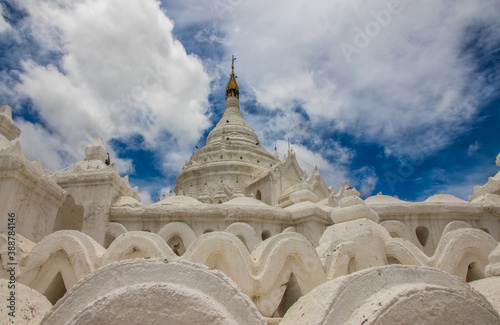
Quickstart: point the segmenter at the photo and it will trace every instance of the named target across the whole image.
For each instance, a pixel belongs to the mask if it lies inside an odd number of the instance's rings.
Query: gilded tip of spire
[[[232,72],[230,76],[230,79],[227,85],[226,90],[226,100],[229,96],[239,98],[239,88],[236,81],[237,76],[235,76],[234,71],[234,62],[236,59],[233,54],[232,57]]]

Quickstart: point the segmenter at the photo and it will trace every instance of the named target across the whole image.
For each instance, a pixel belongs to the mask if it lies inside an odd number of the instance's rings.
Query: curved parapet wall
[[[452,231],[445,234],[439,243],[436,252],[431,260],[430,266],[434,267],[454,275],[458,276],[464,280],[476,280],[480,278],[484,278],[484,271],[489,262],[488,257],[497,245],[497,242],[488,234],[481,230],[464,228]]]
[[[488,263],[488,255],[495,249],[497,242],[489,235],[482,230],[466,228],[456,229],[445,234],[439,243],[433,256],[429,257],[412,243],[402,238],[392,238],[386,242],[386,251],[388,258],[400,264],[411,265],[431,266],[459,277],[466,281],[476,280],[485,276],[484,272],[485,268]]]
[[[182,222],[171,222],[164,226],[157,234],[166,242],[171,245],[171,248],[177,251],[178,255],[182,255],[189,247],[196,238],[194,231],[186,224]]]
[[[447,233],[452,231],[455,230],[465,228],[472,228],[472,226],[466,222],[462,221],[452,221],[446,225],[442,233],[441,238]]]
[[[251,296],[253,292],[255,284],[252,275],[253,264],[248,251],[241,240],[232,234],[221,232],[211,232],[198,237],[188,249],[182,258],[195,263],[200,263],[222,271],[234,281],[246,293]]]
[[[106,232],[106,235],[111,237],[114,239],[127,232],[128,232],[126,228],[121,224],[120,223],[110,222],[108,225]]]
[[[351,275],[332,280],[318,287],[302,298],[289,310],[283,319],[280,325],[305,324],[399,324],[500,324],[500,317],[485,298],[472,289],[464,282],[444,272],[432,268],[396,265],[391,265],[364,270]]]
[[[222,232],[213,232],[198,237],[185,254],[183,258],[196,263],[202,263],[210,267],[221,270],[231,278],[246,293],[253,299],[263,314],[271,317],[280,304],[287,286],[283,286],[283,283],[287,283],[293,274],[303,293],[307,293],[315,287],[326,280],[322,265],[314,249],[304,236],[296,233],[288,233],[276,235],[261,243],[250,254],[242,242],[235,235]]]
[[[416,246],[421,250],[424,250],[418,239],[415,233],[411,231],[409,227],[400,221],[394,220],[387,220],[380,223],[380,225],[384,227],[389,233],[392,237],[396,237],[403,238],[409,241]]]
[[[450,231],[443,236],[433,256],[429,257],[418,247],[404,238],[392,238],[384,227],[368,219],[362,219],[342,223],[329,227],[322,239],[323,244],[315,249],[303,235],[292,232],[285,232],[268,238],[249,251],[242,240],[234,234],[226,232],[212,232],[197,237],[180,258],[161,236],[153,233],[133,231],[120,235],[107,250],[94,241],[89,236],[77,231],[61,231],[47,237],[27,253],[26,257],[19,260],[19,280],[47,296],[54,303],[77,282],[97,269],[118,261],[136,258],[161,258],[178,259],[202,264],[221,271],[234,281],[254,302],[265,317],[282,316],[295,301],[326,281],[373,267],[397,263],[408,265],[431,266],[458,276],[463,280],[471,281],[484,278],[489,254],[490,264],[495,263],[495,254],[490,255],[498,243],[486,232],[477,229],[463,228]],[[51,293],[54,288],[59,288],[57,292]]]
[[[321,262],[312,245],[305,237],[297,233],[287,233],[274,236],[264,241],[254,249],[251,255],[254,266],[254,275],[258,280],[258,287],[254,289],[254,301],[261,312],[266,316],[272,316],[278,307],[288,286],[282,284],[290,284],[291,280],[295,278],[294,282],[299,289],[300,295],[305,294],[318,285],[326,281],[326,277]]]
[[[345,264],[348,263],[347,267],[349,273],[370,267],[379,266],[388,264],[385,251],[385,243],[392,238],[385,228],[369,219],[364,218],[356,220],[347,221],[328,227],[319,241],[320,245],[316,250],[326,264],[325,265],[327,271],[330,276],[344,275],[346,268]],[[342,246],[342,250],[336,253]],[[340,265],[336,264],[340,261]],[[336,266],[340,266],[339,270]]]
[[[231,233],[235,235],[241,239],[250,252],[262,241],[256,233],[253,227],[246,223],[236,222],[238,223],[233,223],[225,229],[225,232]]]
[[[265,324],[264,320],[249,298],[231,281],[220,271],[212,270],[205,266],[184,261],[165,259],[134,259],[114,263],[101,268],[71,289],[54,307],[45,317],[42,323],[48,325],[77,324],[106,324],[110,325],[127,324],[185,324]]]
[[[77,231],[63,230],[54,233],[46,237],[32,249],[28,255],[19,263],[22,271],[19,275],[19,282],[27,285],[44,294],[49,290],[50,285],[55,277],[60,273],[63,281],[66,288],[70,288],[80,279],[92,273],[98,266],[100,258],[104,254],[105,249],[87,235]]]
[[[167,258],[175,257],[176,255],[160,236],[154,233],[133,231],[119,236],[106,251],[102,258],[101,265],[106,265],[120,260],[124,260],[132,258],[141,258],[150,257]]]

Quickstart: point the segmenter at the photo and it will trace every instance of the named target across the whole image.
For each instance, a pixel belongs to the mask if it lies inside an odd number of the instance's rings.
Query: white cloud
[[[86,143],[82,141],[82,147],[72,147],[69,142],[65,141],[65,137],[58,133],[51,133],[40,125],[29,122],[18,118],[15,122],[21,130],[21,134],[19,141],[22,146],[23,153],[28,160],[32,161],[38,159],[42,162],[43,167],[53,172],[62,170],[73,164],[75,161],[79,161],[85,159],[84,152],[87,145],[90,144],[90,140]],[[106,149],[110,154],[111,162],[116,164],[117,169],[120,174],[124,174],[133,172],[133,167],[131,159],[122,159],[117,157],[115,152],[108,146]]]
[[[61,142],[81,153],[95,133],[102,135],[106,140],[141,135],[144,139],[144,144],[162,155],[175,154],[187,156],[190,148],[199,138],[202,132],[208,125],[207,109],[210,80],[198,57],[187,55],[184,47],[172,37],[173,24],[154,0],[129,0],[126,6],[120,1],[81,0],[76,2],[54,1],[19,1],[31,14],[33,33],[44,46],[53,50],[58,49],[64,54],[59,66],[40,66],[31,61],[24,62],[24,73],[20,75],[21,82],[15,87],[19,93],[31,99],[36,106],[46,125]],[[183,166],[178,162],[171,169],[178,170]],[[33,128],[34,132],[42,136],[40,128]],[[126,162],[121,170],[127,170]]]
[[[220,17],[213,15],[213,20],[225,33],[224,45],[228,54],[235,53],[239,57],[237,71],[261,104],[268,109],[280,109],[293,115],[293,107],[299,102],[311,118],[312,126],[327,120],[334,121],[334,127],[362,139],[379,143],[394,155],[408,155],[421,154],[421,142],[434,142],[433,150],[438,150],[449,144],[477,112],[477,106],[488,92],[488,82],[474,71],[473,59],[464,52],[467,40],[474,38],[473,31],[482,26],[485,30],[480,41],[484,44],[498,44],[500,37],[499,8],[494,0],[480,1],[401,1],[404,5],[397,14],[389,14],[381,24],[381,12],[389,13],[387,0],[368,1],[358,0],[348,1],[300,2],[255,0],[251,1],[222,1],[226,13]],[[342,43],[355,44],[360,29],[368,39],[367,44],[347,61],[340,47]],[[276,124],[274,133],[287,132],[289,124]],[[196,3],[202,2],[188,1],[191,8]],[[192,19],[199,18],[195,9]]]
[[[147,205],[155,203],[161,200],[165,197],[170,197],[170,192],[172,189],[172,195],[176,195],[173,191],[174,185],[169,184],[165,185],[165,178],[159,177],[154,179],[150,179],[147,181],[143,180],[138,180],[139,184],[133,184],[139,186],[139,194],[142,203]]]
[[[65,150],[62,146],[61,137],[50,133],[41,126],[25,121],[21,119],[17,119],[15,122],[22,131],[19,140],[22,147],[23,153],[28,160],[33,161],[39,158],[45,168],[51,171],[58,171],[68,167],[71,162],[74,162],[74,157],[69,157],[65,155],[61,156],[58,151],[59,150],[69,151],[69,149]],[[83,157],[83,150],[82,152],[82,159]]]
[[[468,157],[469,156],[473,156],[481,147],[481,144],[477,141],[474,143],[469,145],[467,152]]]
[[[141,202],[145,205],[149,205],[154,203],[152,199],[151,198],[151,194],[148,190],[142,189],[139,191],[139,195],[141,199]]]
[[[354,171],[353,170],[354,179],[352,185],[356,186],[358,190],[362,196],[371,196],[376,187],[377,181],[378,183],[378,178],[373,167],[366,166]]]

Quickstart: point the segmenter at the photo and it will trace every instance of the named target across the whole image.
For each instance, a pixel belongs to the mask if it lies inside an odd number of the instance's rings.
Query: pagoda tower
[[[219,121],[209,134],[204,147],[194,153],[177,177],[175,191],[177,195],[183,194],[200,200],[205,203],[223,203],[235,197],[243,195],[248,196],[254,193],[246,193],[246,185],[274,165],[278,163],[279,159],[261,147],[257,135],[244,119],[240,112],[239,99],[239,87],[236,81],[237,77],[234,72],[234,63],[236,59],[233,55],[232,62],[232,71],[226,89],[226,101],[224,113]]]

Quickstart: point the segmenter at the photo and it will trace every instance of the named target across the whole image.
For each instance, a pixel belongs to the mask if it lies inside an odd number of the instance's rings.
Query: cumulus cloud
[[[151,198],[152,198],[151,194],[148,190],[142,189],[139,191],[139,195],[143,204],[148,205],[155,203]]]
[[[22,119],[16,119],[15,122],[22,131],[19,140],[22,146],[23,153],[28,160],[32,161],[39,159],[42,163],[43,167],[51,171],[61,171],[71,165],[77,160],[82,160],[85,158],[84,153],[85,148],[90,142],[90,141],[77,151],[60,134],[50,132],[39,124],[28,122]],[[120,174],[124,174],[133,172],[133,165],[131,159],[124,159],[117,157],[116,153],[108,145],[107,149],[110,154],[111,161],[116,164],[117,169]]]
[[[353,171],[354,179],[353,185],[357,186],[360,194],[367,197],[372,195],[376,187],[378,180],[376,173],[374,168],[370,166],[365,166],[361,168]]]
[[[41,66],[32,61],[24,61],[16,91],[33,102],[50,133],[72,150],[65,153],[76,158],[83,150],[94,134],[101,134],[107,141],[114,138],[123,139],[139,135],[144,139],[143,145],[158,152],[159,156],[186,155],[208,125],[208,99],[210,79],[198,57],[187,54],[183,46],[172,35],[173,22],[167,17],[157,1],[130,0],[125,7],[119,0],[101,1],[92,0],[68,1],[18,1],[29,13],[33,34],[42,46],[60,51],[63,58],[52,65]],[[43,129],[34,127],[32,137],[24,137],[25,142],[36,142],[36,131],[40,137]],[[178,162],[172,168],[178,171],[182,165]]]
[[[499,8],[494,0],[478,2],[468,1],[405,1],[327,1],[316,3],[296,2],[293,6],[286,0],[272,1],[257,0],[253,1],[223,1],[227,13],[221,17],[214,17],[224,31],[227,53],[236,52],[239,58],[238,72],[246,81],[258,102],[268,109],[279,109],[291,114],[298,102],[311,119],[311,125],[321,125],[326,119],[334,122],[332,127],[351,134],[363,141],[373,141],[379,143],[394,155],[412,155],[420,150],[420,142],[432,140],[436,145],[434,149],[438,150],[449,144],[467,125],[490,90],[491,77],[477,71],[475,59],[468,50],[475,46],[487,48],[500,43]],[[342,49],[341,44],[348,44],[357,50],[347,57]],[[275,130],[287,130],[288,124],[275,124]]]
[[[31,123],[21,119],[17,119],[15,122],[22,131],[19,140],[22,146],[23,153],[28,160],[32,161],[38,159],[42,162],[44,167],[52,171],[58,171],[63,169],[73,162],[73,159],[65,156],[61,156],[57,153],[62,144],[59,137],[52,134],[39,125]]]

